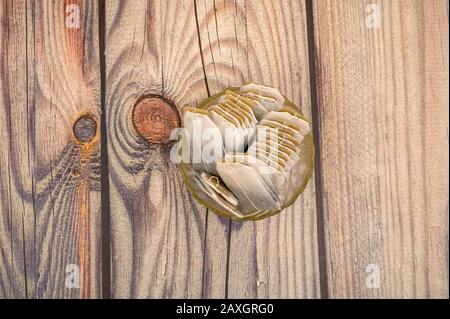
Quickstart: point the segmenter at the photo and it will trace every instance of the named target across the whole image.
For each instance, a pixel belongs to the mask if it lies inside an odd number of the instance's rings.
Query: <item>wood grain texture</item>
[[[25,298],[27,294],[27,277],[31,267],[26,265],[26,259],[34,253],[31,249],[26,249],[25,243],[31,241],[33,237],[28,235],[29,231],[33,229],[33,209],[32,200],[30,195],[32,170],[28,156],[29,151],[27,101],[27,96],[21,92],[27,92],[26,56],[22,52],[26,52],[27,40],[25,36],[27,28],[26,19],[26,5],[23,1],[12,6],[12,1],[3,1],[0,7],[0,64],[1,71],[0,116],[0,164],[0,287],[0,298]],[[8,41],[13,37],[17,41]]]
[[[113,298],[388,298],[448,298],[449,261],[448,240],[449,228],[448,49],[448,0],[318,0],[307,3],[302,0],[105,0],[105,35],[99,35],[99,2],[87,0],[4,0],[0,2],[0,298],[102,298],[101,216],[100,201],[100,76],[105,75],[106,123],[110,188],[111,240],[111,274],[111,294]],[[194,105],[229,86],[239,86],[248,80],[275,86],[311,119],[311,84],[319,105],[313,117],[319,143],[318,192],[313,179],[294,205],[278,215],[258,222],[236,222],[220,218],[196,203],[186,189],[177,167],[170,159],[172,144],[165,144],[168,131],[160,131],[152,124],[171,117],[173,127],[179,118],[172,110]],[[81,287],[68,289],[65,282],[74,263],[81,270]],[[133,107],[144,95],[155,99],[136,114],[140,124],[133,123]],[[67,28],[66,20],[77,13],[66,9],[69,4],[80,8],[80,26]],[[99,36],[106,37],[105,70],[99,68]],[[378,267],[380,274],[380,288],[367,287],[369,276]],[[314,53],[315,83],[310,84],[308,48]],[[325,273],[319,273],[319,242],[325,242],[323,264]],[[324,229],[317,219],[323,213]],[[323,280],[326,290],[321,292],[319,281]],[[378,9],[380,25],[376,26]]]
[[[86,112],[98,117],[99,96],[97,18],[96,2],[87,1],[2,1],[0,11],[1,27],[1,68],[0,121],[1,125],[0,170],[0,270],[0,297],[13,298],[84,298],[100,296],[100,280],[101,262],[99,255],[100,225],[98,135],[89,143],[79,143],[73,138],[72,126],[77,117]],[[69,29],[65,28],[66,6],[70,3],[79,5],[81,16],[80,29]],[[67,267],[71,264],[78,265],[80,272],[80,288],[66,288]]]
[[[402,298],[448,297],[448,174],[449,170],[448,111],[448,8],[445,1],[330,1],[314,1],[316,61],[318,91],[323,194],[329,295],[333,298],[395,297]],[[367,273],[366,268],[370,263],[380,267],[380,288],[371,289],[366,286]],[[367,28],[366,19],[373,22],[373,3],[379,9],[381,21],[380,28]]]
[[[194,1],[106,1],[106,101],[110,179],[112,267],[112,297],[119,298],[200,298],[202,294],[206,210],[194,202],[185,187],[176,165],[170,159],[171,145],[152,145],[138,135],[132,124],[132,110],[136,102],[144,95],[160,95],[173,102],[179,109],[186,104],[195,104],[207,95],[205,88],[195,20]],[[161,117],[155,112],[155,118]]]
[[[282,93],[299,106],[307,116],[311,117],[305,3],[301,1],[232,1],[196,0],[201,47],[206,77],[210,95],[230,86],[239,86],[248,80],[278,87]],[[307,188],[294,205],[277,216],[259,222],[230,222],[230,228],[210,212],[206,237],[206,251],[210,253],[214,268],[205,272],[212,283],[221,281],[224,271],[228,271],[227,275],[226,298],[320,298],[314,181],[312,180]],[[225,248],[222,242],[226,233],[229,238],[227,264],[225,264]],[[205,296],[220,297],[212,288]]]

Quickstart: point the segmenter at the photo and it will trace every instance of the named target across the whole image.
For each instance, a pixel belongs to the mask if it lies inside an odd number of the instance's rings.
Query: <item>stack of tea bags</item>
[[[310,124],[292,109],[285,106],[285,99],[277,89],[253,83],[249,83],[241,87],[239,91],[227,90],[216,102],[205,110],[189,108],[185,110],[183,119],[184,127],[191,137],[190,150],[191,154],[202,154],[201,159],[192,165],[198,174],[197,182],[203,191],[223,207],[235,212],[238,217],[247,217],[265,211],[279,211],[285,203],[291,169],[299,162],[300,144],[303,139],[310,131]],[[215,136],[214,147],[208,146],[211,140],[200,137],[195,132],[196,126],[201,125],[200,132],[210,131],[207,136]],[[213,148],[218,153],[204,152]]]

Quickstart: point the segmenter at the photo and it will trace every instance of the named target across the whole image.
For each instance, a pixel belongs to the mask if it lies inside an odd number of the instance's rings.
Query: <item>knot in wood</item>
[[[170,135],[173,130],[179,127],[180,121],[178,113],[175,106],[168,100],[160,96],[145,96],[138,100],[138,101],[134,107],[132,115],[132,121],[135,129],[138,134],[150,143],[157,144],[166,144],[170,142]]]
[[[86,143],[90,141],[95,137],[97,129],[97,123],[93,116],[89,114],[85,114],[85,115],[80,116],[75,122],[73,126],[73,133],[76,139],[80,141],[81,142]]]

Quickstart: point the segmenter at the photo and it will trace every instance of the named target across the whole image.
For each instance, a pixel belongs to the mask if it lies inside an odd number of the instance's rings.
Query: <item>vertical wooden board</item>
[[[2,6],[2,98],[0,116],[2,125],[1,176],[2,183],[0,248],[3,261],[7,263],[0,287],[9,289],[6,297],[50,298],[83,298],[100,296],[100,262],[99,255],[100,227],[98,130],[91,129],[91,141],[81,143],[74,138],[73,124],[81,114],[91,113],[93,119],[98,119],[99,99],[99,79],[97,39],[97,10],[95,2],[83,1],[64,2],[60,1],[3,1]],[[69,4],[76,5],[79,10],[80,23],[76,29],[66,28],[66,9]]]
[[[22,53],[26,51],[26,5],[24,1],[19,2],[3,1],[0,7],[0,103],[0,233],[0,298],[27,298],[27,269],[26,258],[34,236],[28,236],[33,223],[33,211],[31,194],[32,184],[32,169],[29,157],[29,150],[30,140],[28,134],[27,94],[26,55]]]
[[[210,94],[214,94],[230,86],[239,86],[248,81],[254,81],[278,87],[284,95],[301,107],[306,116],[311,117],[305,3],[300,1],[216,1],[197,0],[198,23],[206,76]],[[229,237],[228,265],[225,264],[225,248],[222,243],[224,235],[229,230],[213,216],[209,219],[206,247],[216,247],[213,251],[216,271],[211,274],[212,280],[221,281],[220,271],[228,268],[226,296],[232,298],[312,298],[320,296],[315,200],[315,188],[313,178],[307,188],[294,205],[277,216],[259,222],[231,222]],[[219,237],[209,229],[219,229]]]
[[[207,96],[196,27],[194,1],[106,1],[106,107],[110,179],[112,270],[112,297],[121,298],[131,297],[140,298],[200,298],[202,294],[204,242],[206,210],[195,203],[186,189],[176,165],[170,158],[171,144],[161,145],[150,143],[139,134],[133,123],[133,108],[142,96],[159,95],[172,102],[179,111],[186,104],[195,104],[201,99]],[[165,127],[168,118],[156,107],[148,112],[146,118],[153,124],[140,126],[139,130],[149,131],[157,127]]]
[[[36,220],[35,266],[36,270],[35,297],[55,298],[66,297],[78,297],[82,298],[99,297],[101,292],[100,227],[99,132],[100,88],[98,41],[98,10],[96,1],[40,1],[28,3],[28,9],[31,13],[28,20],[29,35],[28,39],[29,95],[34,151],[35,212]],[[80,288],[67,288],[66,277],[72,273],[70,265],[76,265],[80,272]],[[93,125],[80,128],[76,121],[82,116],[89,116]]]
[[[448,65],[448,9],[445,1],[355,1],[315,1],[314,7],[317,83],[319,105],[320,137],[324,206],[329,297],[338,298],[394,297],[399,298],[448,297]]]

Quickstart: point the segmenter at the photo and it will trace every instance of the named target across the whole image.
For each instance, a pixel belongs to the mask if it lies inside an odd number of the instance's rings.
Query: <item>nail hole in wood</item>
[[[75,122],[73,126],[73,131],[75,138],[79,140],[81,142],[86,143],[90,141],[95,137],[97,128],[97,123],[93,116],[89,114],[87,114],[79,117]]]
[[[133,109],[132,120],[136,132],[148,142],[154,144],[166,144],[170,142],[171,131],[180,126],[180,119],[176,107],[168,100],[160,96],[151,95],[149,96],[145,96],[139,99]]]

